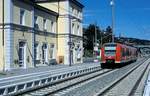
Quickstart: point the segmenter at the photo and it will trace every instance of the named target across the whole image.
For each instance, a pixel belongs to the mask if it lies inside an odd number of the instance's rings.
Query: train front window
[[[115,56],[116,52],[116,44],[108,44],[106,45],[105,46],[105,55],[108,56]]]
[[[116,50],[105,50],[105,55],[108,56],[115,56],[116,52]]]

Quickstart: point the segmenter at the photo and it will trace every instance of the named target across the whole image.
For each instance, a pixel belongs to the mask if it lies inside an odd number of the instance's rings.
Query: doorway
[[[24,68],[26,68],[26,42],[22,41],[20,42],[19,43],[19,67]]]
[[[43,64],[49,63],[48,62],[48,48],[47,44],[44,43],[42,47],[42,56]]]

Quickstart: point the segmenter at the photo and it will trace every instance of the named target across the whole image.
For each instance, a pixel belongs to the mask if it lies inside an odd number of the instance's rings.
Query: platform
[[[34,68],[24,69],[17,69],[1,73],[0,78],[0,95],[11,95],[18,94],[19,92],[28,90],[41,86],[62,80],[67,78],[71,78],[71,77],[83,74],[90,72],[95,71],[100,69],[100,63],[98,62],[96,63],[86,63],[78,64],[70,66],[66,65],[61,65],[43,66]]]
[[[60,65],[62,64],[47,66],[38,66],[34,68],[22,69],[24,68],[16,69],[12,69],[11,71],[1,72],[0,73],[0,79],[5,78],[15,77],[29,75],[29,74],[31,75],[34,74],[32,75],[36,74],[40,74],[39,73],[41,74],[47,72],[51,72],[56,71],[61,69],[62,70],[66,70],[67,68],[67,70],[71,68],[76,68],[80,67],[84,68],[90,66],[91,66],[91,67],[96,65],[97,66],[101,65],[97,62],[98,63],[91,62],[89,63],[75,64],[70,66],[68,65]]]
[[[150,96],[150,70],[149,73],[147,80],[145,84],[144,92],[143,96]]]

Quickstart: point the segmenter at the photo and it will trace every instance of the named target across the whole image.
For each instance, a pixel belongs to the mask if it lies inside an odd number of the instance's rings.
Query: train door
[[[26,68],[26,42],[21,41],[20,43],[19,41],[19,67]]]

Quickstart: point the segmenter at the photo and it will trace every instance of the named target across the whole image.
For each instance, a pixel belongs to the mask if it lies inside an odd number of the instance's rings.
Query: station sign
[[[96,45],[94,48],[94,51],[98,51],[98,47]]]

